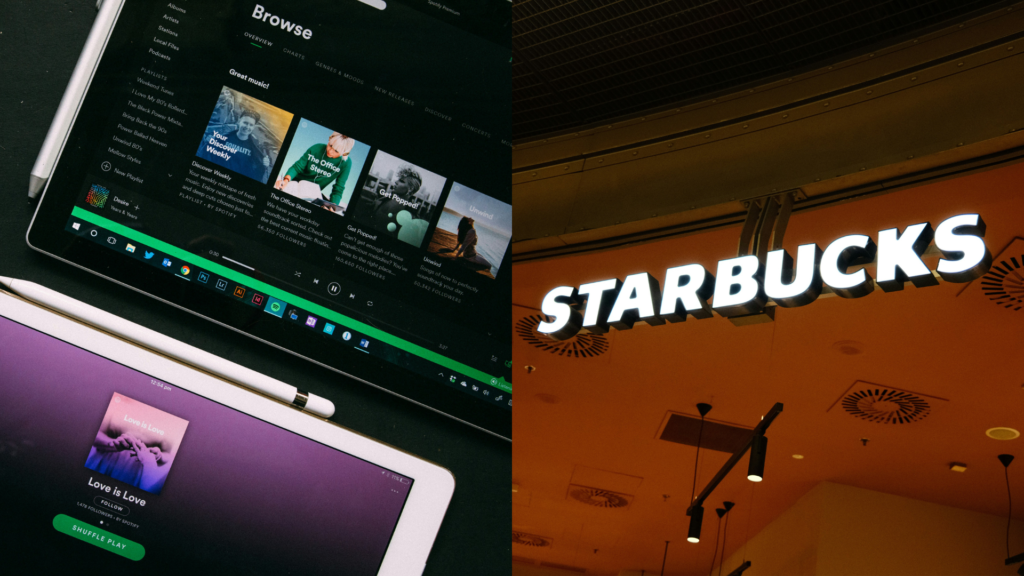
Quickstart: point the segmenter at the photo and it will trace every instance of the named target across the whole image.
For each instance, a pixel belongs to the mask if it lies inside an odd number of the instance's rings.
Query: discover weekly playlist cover
[[[243,93],[223,86],[197,152],[196,156],[263,183],[267,183],[272,168],[277,158],[293,116],[292,114]]]

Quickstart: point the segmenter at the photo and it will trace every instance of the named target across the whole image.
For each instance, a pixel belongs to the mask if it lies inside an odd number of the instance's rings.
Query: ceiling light
[[[858,355],[864,352],[864,344],[858,341],[850,340],[842,340],[833,343],[831,347],[836,352],[846,355]]]
[[[703,514],[704,510],[702,506],[692,506],[689,512],[690,516],[690,522],[688,532],[687,541],[693,543],[698,543],[700,540],[700,536]]]
[[[763,435],[755,435],[751,443],[748,470],[748,480],[755,482],[761,482],[763,479],[767,440]]]
[[[1008,468],[1014,459],[1014,456],[1009,454],[1000,454],[997,457],[1004,467],[1004,472],[1008,494],[1008,518],[1006,544],[1006,548],[1008,557],[1003,564],[1008,566],[1014,563],[1024,560],[1024,553],[1018,554],[1014,556],[1010,556],[1009,539],[1009,528],[1012,517],[1012,495],[1010,486],[1010,482],[1008,474]],[[1024,576],[1024,564],[1016,571],[1019,575]]]
[[[699,543],[703,513],[703,507],[699,504],[691,507],[689,511],[690,519],[687,541],[693,543]],[[697,452],[694,469],[694,479],[691,494],[691,502],[693,502],[696,485],[699,456],[704,420],[705,416],[712,408],[711,404],[703,403],[698,403],[697,408],[701,417],[701,423],[698,435]]]
[[[991,438],[998,440],[1010,440],[1018,438],[1020,436],[1020,432],[1014,429],[1006,427],[997,427],[986,430],[986,435]]]
[[[793,454],[792,457],[799,460],[804,459],[804,456],[800,454]]]
[[[950,470],[956,472],[966,472],[967,468],[966,464],[954,462],[950,464]]]

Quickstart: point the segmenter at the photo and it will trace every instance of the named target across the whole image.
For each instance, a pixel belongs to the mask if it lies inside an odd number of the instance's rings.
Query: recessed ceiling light
[[[1020,432],[1014,429],[1006,427],[997,427],[986,430],[986,435],[991,438],[998,440],[1010,440],[1018,438],[1020,436]]]
[[[950,470],[957,472],[966,472],[967,468],[966,464],[954,462],[950,464]]]
[[[832,349],[844,355],[857,355],[863,353],[864,349],[864,345],[862,342],[850,340],[841,340],[832,344]]]
[[[804,458],[804,456],[800,454],[793,454],[792,457],[799,460]]]

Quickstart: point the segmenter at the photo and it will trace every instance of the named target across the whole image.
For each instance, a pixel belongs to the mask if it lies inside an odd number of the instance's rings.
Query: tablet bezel
[[[378,572],[378,576],[396,576],[422,573],[454,490],[455,478],[447,469],[324,420],[182,364],[26,301],[0,290],[0,316],[127,367],[301,436],[413,479],[413,483]]]
[[[26,241],[30,248],[132,289],[344,375],[349,378],[370,385],[504,439],[511,441],[511,411],[490,403],[381,359],[348,350],[333,350],[328,355],[313,344],[315,336],[293,326],[284,325],[242,303],[220,298],[194,286],[166,282],[165,277],[144,264],[123,256],[115,256],[112,252],[85,239],[73,236],[64,230],[79,190],[74,186],[51,186],[65,168],[73,173],[84,173],[82,158],[62,154],[69,145],[81,144],[82,133],[74,143],[71,138],[81,110],[119,19],[123,0],[110,0],[110,5],[104,5],[104,10],[116,10],[117,14],[102,35],[105,39],[101,51],[89,75],[90,81],[81,99],[73,107],[75,111],[72,127],[62,145],[26,236]],[[94,128],[98,120],[82,118],[82,123]]]

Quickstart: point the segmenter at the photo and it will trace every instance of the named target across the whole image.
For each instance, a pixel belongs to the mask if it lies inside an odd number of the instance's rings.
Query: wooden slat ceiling
[[[513,138],[519,142],[587,126],[757,82],[776,75],[818,66],[970,15],[1008,3],[1001,0],[651,0],[516,0],[513,6]]]

